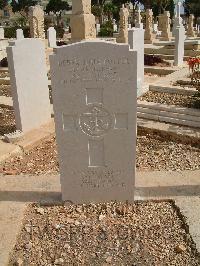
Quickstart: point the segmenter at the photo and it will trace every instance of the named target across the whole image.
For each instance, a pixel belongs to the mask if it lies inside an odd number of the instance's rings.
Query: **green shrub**
[[[5,27],[5,33],[4,31],[5,37],[5,38],[9,38],[8,39],[12,38],[16,38],[16,30],[20,27],[16,26],[11,26],[13,27]],[[24,33],[24,37],[27,38],[31,37],[30,36],[30,28],[26,26],[27,27],[22,28]]]
[[[7,27],[3,29],[5,30],[4,33],[5,38],[10,38],[8,39],[12,38],[16,38],[16,31],[18,27],[16,26],[12,26],[14,27]]]
[[[113,35],[113,31],[114,33],[113,28],[113,26],[112,21],[108,21],[104,23],[101,27],[99,34],[100,37],[112,37]]]
[[[58,38],[62,39],[64,35],[65,30],[64,29],[63,27],[59,26],[55,26],[56,34],[57,34],[57,38]]]

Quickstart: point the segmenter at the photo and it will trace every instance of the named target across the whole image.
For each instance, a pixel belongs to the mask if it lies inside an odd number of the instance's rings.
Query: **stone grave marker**
[[[25,39],[23,40],[17,40],[9,43],[7,50],[8,63],[9,69],[12,93],[13,103],[15,113],[15,117],[17,129],[23,132],[26,132],[35,128],[37,128],[43,124],[50,122],[51,114],[49,96],[48,83],[46,62],[44,42],[42,40],[34,39]]]
[[[153,33],[157,34],[158,32],[158,25],[159,24],[155,23],[153,25]]]
[[[182,26],[178,27],[177,27],[175,31],[175,43],[174,60],[174,64],[175,66],[179,66],[183,65],[184,57],[184,44],[186,36],[185,33],[185,28]]]
[[[143,29],[143,23],[140,21],[142,21],[141,10],[139,4],[138,6],[136,16],[136,28],[140,28]]]
[[[41,6],[39,5],[35,5],[37,6],[32,6],[29,8],[29,12],[28,17],[29,15],[30,32],[31,38],[38,38],[45,39],[44,22],[44,12]]]
[[[24,38],[23,30],[21,29],[17,29],[16,32],[16,39],[19,40],[25,39]]]
[[[56,38],[56,29],[55,31],[54,27],[50,27],[47,31],[48,46],[51,48],[53,48],[57,47]]]
[[[116,40],[119,43],[128,43],[128,22],[129,12],[127,8],[126,8],[124,4],[123,4],[121,9],[120,7],[120,21],[119,30],[119,34]]]
[[[136,143],[137,69],[137,52],[130,50],[128,45],[124,44],[118,44],[102,41],[85,41],[58,48],[55,53],[50,58],[51,73],[52,81],[54,110],[59,159],[60,165],[62,197],[64,201],[69,201],[75,203],[104,202],[112,200],[125,201],[133,201],[134,197],[135,164],[136,148]]]
[[[162,30],[161,35],[162,39],[160,40],[165,41],[170,41],[171,37],[170,26],[170,12],[168,11],[164,11],[164,14],[162,16]]]
[[[71,35],[71,42],[78,42],[82,40],[85,40],[97,38],[96,37],[95,17],[91,12],[91,0],[72,0],[72,16],[70,17]]]
[[[146,12],[146,24],[144,37],[145,41],[145,43],[150,44],[154,43],[153,42],[153,36],[152,31],[153,31],[152,27],[153,17],[153,13],[151,9],[147,9]]]
[[[0,39],[4,39],[5,38],[4,35],[4,29],[1,25],[0,28]]]
[[[182,3],[180,2],[177,3],[176,11],[176,15],[174,19],[173,28],[172,35],[175,37],[177,27],[181,27],[182,26],[183,28],[183,19],[181,17],[181,7]]]
[[[101,27],[101,26],[98,22],[96,25],[96,33],[97,37],[100,31]]]
[[[118,31],[118,27],[116,23],[116,20],[114,19],[112,20],[113,24],[113,31],[116,32]]]
[[[143,93],[142,88],[143,90],[144,78],[144,29],[142,28],[133,28],[128,31],[128,40],[130,47],[130,49],[132,49],[138,53],[137,67],[137,96],[141,96]]]
[[[195,37],[195,32],[193,27],[194,19],[194,15],[192,14],[190,14],[188,22],[188,27],[186,35],[187,33],[187,37]]]

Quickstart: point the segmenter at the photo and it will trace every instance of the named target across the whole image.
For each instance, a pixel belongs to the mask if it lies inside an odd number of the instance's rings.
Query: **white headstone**
[[[128,40],[130,47],[130,49],[132,49],[138,53],[137,67],[137,96],[141,96],[143,94],[142,90],[144,83],[144,29],[138,28],[133,28],[129,30],[128,35]]]
[[[158,25],[159,24],[155,23],[153,25],[153,33],[157,34],[158,32]]]
[[[16,32],[16,39],[19,40],[25,39],[24,38],[23,30],[21,29],[17,29]]]
[[[25,39],[23,40],[18,40],[11,42],[7,48],[7,54],[11,85],[14,109],[15,113],[15,117],[17,129],[21,131],[26,132],[42,125],[49,122],[51,115],[49,96],[46,61],[44,42],[38,39]]]
[[[179,66],[183,65],[184,57],[184,42],[186,38],[185,31],[184,27],[183,26],[181,27],[177,27],[175,31],[175,45],[174,60],[174,64],[175,66]]]
[[[113,27],[114,32],[117,32],[118,31],[118,27],[117,24],[114,24]]]
[[[0,39],[4,39],[5,38],[4,35],[4,29],[1,25],[0,28]]]
[[[183,25],[183,20],[180,15],[181,13],[181,7],[182,3],[180,1],[179,3],[178,1],[176,10],[176,15],[174,19],[173,26],[172,34],[175,38],[176,30],[177,27],[182,27]]]
[[[96,30],[97,36],[99,34],[100,30],[100,24],[97,23],[96,26]]]
[[[64,201],[68,200],[74,203],[103,202],[112,200],[125,201],[133,201],[134,197],[135,164],[136,148],[136,113],[137,73],[136,69],[137,63],[137,53],[129,50],[128,44],[118,44],[102,41],[83,41],[83,42],[70,45],[56,49],[56,53],[50,57],[54,109],[61,178],[62,197]]]
[[[117,28],[116,20],[114,19],[112,20],[113,24],[113,31],[116,32],[118,31],[118,26]]]
[[[50,27],[47,31],[48,46],[52,48],[53,48],[57,47],[56,38],[56,29],[55,31],[54,27]]]

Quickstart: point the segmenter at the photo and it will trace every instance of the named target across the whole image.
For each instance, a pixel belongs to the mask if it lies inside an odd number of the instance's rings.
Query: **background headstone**
[[[71,42],[77,42],[82,40],[95,39],[96,37],[95,17],[91,12],[91,0],[73,0],[72,3],[72,15],[70,19],[71,33]]]
[[[52,48],[53,48],[57,47],[56,38],[56,29],[55,31],[54,27],[50,27],[47,31],[48,46]]]
[[[171,37],[170,26],[170,12],[168,11],[164,11],[164,14],[162,16],[162,29],[161,36],[163,41],[170,41]]]
[[[16,38],[17,40],[21,40],[24,39],[24,34],[22,29],[17,29],[16,32]]]
[[[116,41],[119,43],[128,43],[128,21],[129,13],[128,9],[123,6],[125,5],[122,5],[122,8],[120,10],[120,19],[119,34]]]
[[[112,20],[113,24],[113,31],[116,32],[118,31],[118,27],[116,23],[116,20],[114,19]]]
[[[59,159],[60,165],[62,197],[64,201],[70,201],[74,203],[103,202],[112,200],[125,201],[133,201],[134,195],[135,162],[136,150],[136,143],[137,69],[137,53],[134,51],[129,51],[129,46],[101,41],[91,41],[78,43],[56,49],[56,53],[50,57],[54,110]]]
[[[187,37],[195,37],[195,32],[193,26],[194,20],[194,16],[192,13],[189,17],[188,23],[187,34],[186,32]]]
[[[10,44],[7,48],[7,54],[11,85],[14,109],[15,113],[15,117],[17,129],[21,131],[26,132],[42,125],[49,122],[51,115],[49,96],[47,73],[47,70],[45,58],[45,51],[44,44],[42,40],[34,39],[26,39],[22,40],[18,40],[10,43]]]
[[[141,12],[139,5],[138,6],[138,7],[136,15],[136,28],[140,28],[143,29],[143,23],[140,21],[142,21]]]
[[[101,25],[97,23],[96,26],[96,31],[97,37],[100,31],[100,27]]]
[[[152,27],[153,19],[153,13],[151,9],[147,9],[146,12],[146,24],[144,37],[145,41],[145,43],[149,44],[153,43],[153,36],[152,31],[153,31]]]
[[[174,64],[175,66],[179,66],[183,65],[184,57],[184,44],[186,36],[185,35],[185,29],[182,25],[182,27],[177,27],[175,31],[175,47],[174,60]]]
[[[128,40],[130,48],[137,52],[138,56],[137,64],[136,69],[137,67],[137,96],[141,96],[143,92],[142,91],[143,86],[144,82],[144,30],[140,28],[133,28],[129,30],[128,35]]]
[[[28,17],[29,15],[30,32],[31,38],[38,38],[45,39],[44,24],[44,12],[41,6],[37,5],[36,6],[32,6],[29,8],[29,12]]]
[[[1,25],[0,27],[0,40],[5,38],[4,35],[4,29]]]
[[[158,25],[159,24],[155,23],[153,25],[153,33],[157,34],[158,32]]]
[[[181,7],[182,3],[180,2],[177,3],[177,9],[176,7],[177,12],[175,17],[174,19],[173,28],[172,35],[175,37],[177,27],[179,27],[183,26],[183,18],[182,20],[180,13],[181,15]]]

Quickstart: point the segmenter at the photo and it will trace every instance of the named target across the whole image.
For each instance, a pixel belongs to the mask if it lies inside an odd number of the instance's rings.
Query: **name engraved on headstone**
[[[129,58],[123,57],[122,58],[114,60],[115,59],[98,59],[90,58],[87,60],[82,60],[82,61],[76,58],[69,59],[65,59],[61,61],[58,63],[60,68],[64,67],[69,67],[69,71],[70,75],[67,80],[61,80],[62,85],[84,81],[94,81],[99,82],[103,81],[114,82],[122,82],[121,78],[119,76],[117,71],[117,67],[119,67],[119,65],[126,65],[130,64]]]

